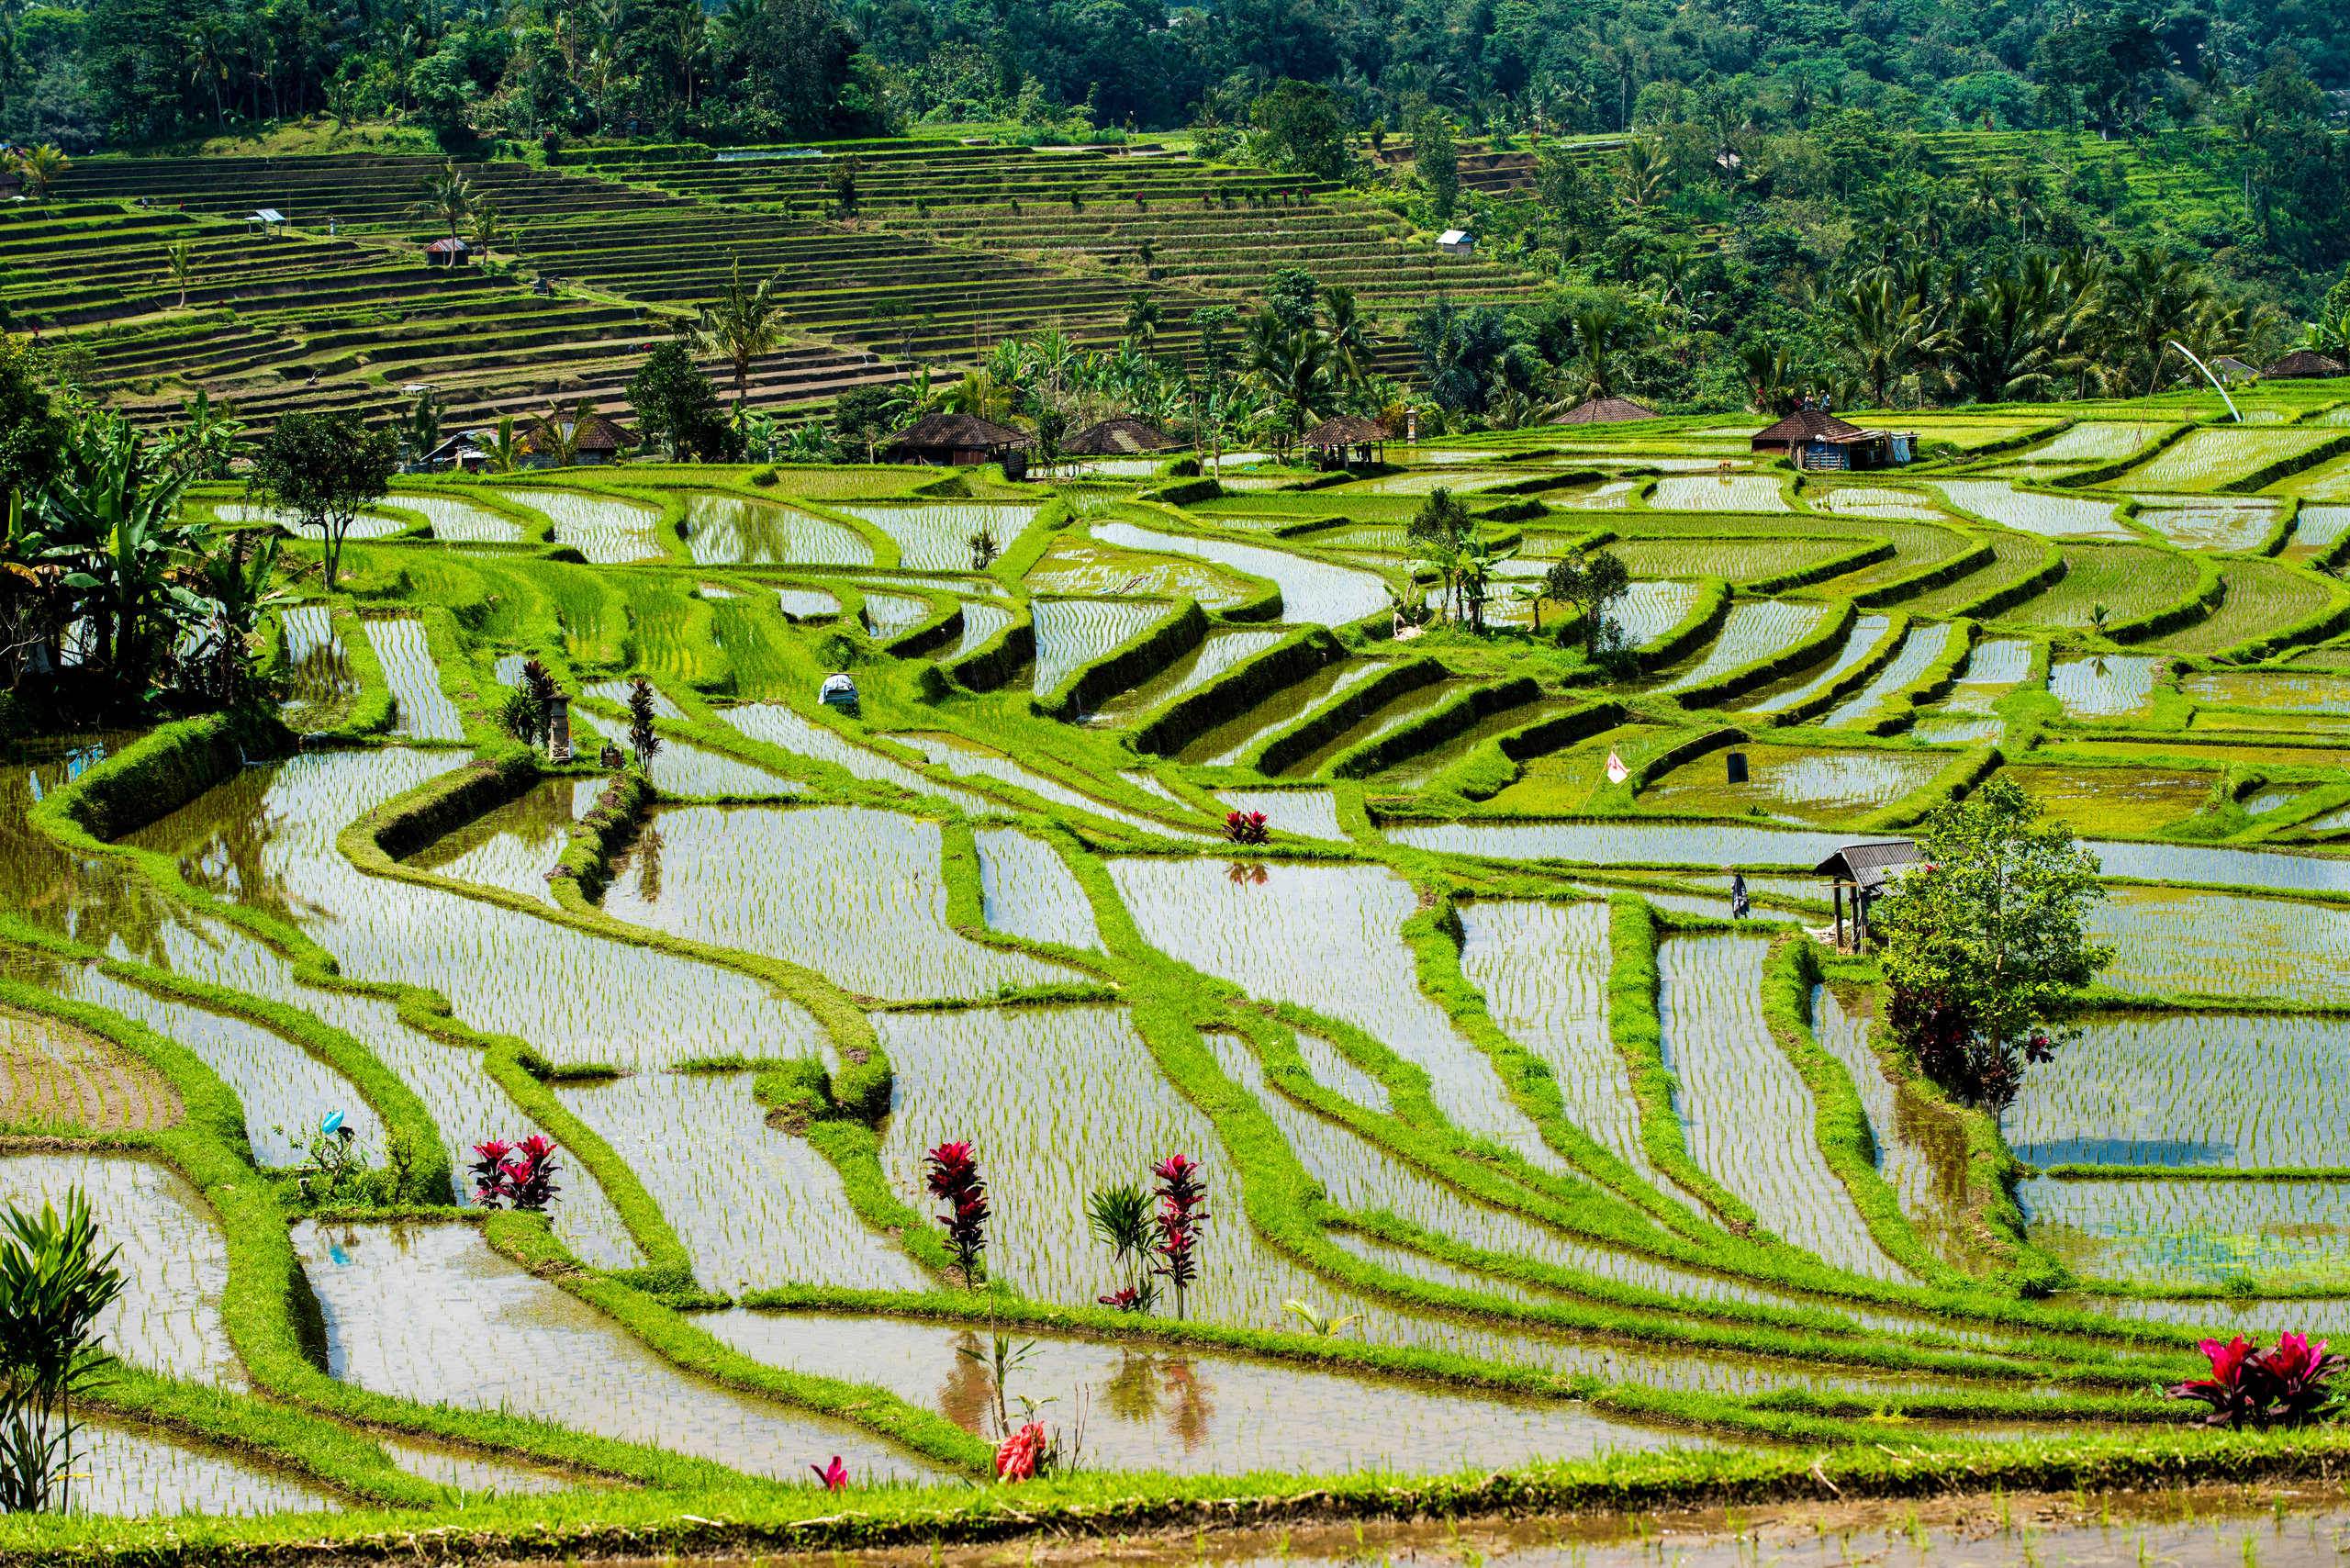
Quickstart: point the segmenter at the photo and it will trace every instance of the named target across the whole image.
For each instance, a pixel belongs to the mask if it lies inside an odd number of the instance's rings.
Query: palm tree
[[[1964,300],[1952,319],[1929,346],[1943,358],[1950,380],[1982,404],[2031,397],[2042,391],[2062,364],[2058,357],[2065,329],[2065,312],[2053,307],[2045,288],[2045,274],[2036,277],[2030,268],[1984,279]]]
[[[705,308],[693,334],[699,352],[727,360],[732,366],[738,409],[746,399],[748,371],[753,362],[773,351],[780,339],[787,312],[777,291],[781,274],[763,281],[755,288],[746,288],[742,281],[739,254],[733,255],[729,285],[717,301]]]
[[[708,41],[704,11],[698,5],[678,13],[675,20],[670,40],[677,53],[681,73],[684,78],[686,106],[689,113],[693,108],[695,85],[695,62],[706,50]]]
[[[1604,301],[1571,315],[1570,327],[1579,357],[1586,397],[1602,399],[1615,394],[1614,365],[1617,354],[1648,343],[1653,336],[1645,323],[1613,301]]]
[[[225,126],[225,106],[219,91],[229,73],[226,51],[229,40],[229,28],[218,17],[205,15],[190,24],[183,62],[190,66],[189,82],[209,82],[216,103],[216,126]]]
[[[194,273],[194,263],[190,241],[184,237],[167,245],[164,254],[169,274],[179,289],[178,308],[185,308],[187,290]]]
[[[446,225],[451,241],[459,240],[460,226],[473,215],[474,207],[469,181],[458,168],[453,159],[449,159],[439,171],[426,175],[420,187],[423,196],[408,208],[408,216]]]
[[[1919,319],[1913,304],[1892,275],[1879,273],[1830,297],[1828,327],[1832,340],[1843,349],[1860,378],[1868,385],[1871,407],[1886,407],[1888,384],[1897,377],[1918,342]]]
[[[548,413],[536,423],[528,436],[531,453],[552,458],[552,467],[570,467],[576,461],[579,443],[597,417],[593,399],[582,398],[566,422],[558,405],[551,403]]]
[[[2105,313],[2113,341],[2146,369],[2145,393],[2151,395],[2159,382],[2164,344],[2185,332],[2212,297],[2211,284],[2193,263],[2152,247],[2132,247],[2107,278]]]
[[[524,441],[516,437],[514,419],[510,414],[499,417],[494,435],[477,443],[485,454],[493,472],[506,475],[517,471],[525,454]]]
[[[1657,140],[1652,138],[1636,138],[1625,145],[1622,159],[1623,189],[1627,202],[1636,209],[1643,209],[1662,200],[1666,194],[1668,168]]]
[[[944,395],[940,404],[946,410],[1000,423],[1010,417],[1016,396],[1013,389],[998,382],[986,367],[979,367],[968,372]]]
[[[1253,324],[1247,374],[1276,408],[1283,401],[1293,405],[1299,420],[1319,422],[1320,410],[1331,406],[1333,353],[1328,338],[1311,327],[1286,328],[1270,310],[1260,312]]]
[[[1351,288],[1340,286],[1325,288],[1322,295],[1321,310],[1325,335],[1330,346],[1333,366],[1350,386],[1360,386],[1369,379],[1374,362],[1377,343],[1371,319],[1361,312]]]
[[[44,144],[28,151],[17,154],[12,161],[12,166],[19,173],[36,198],[45,197],[52,185],[72,170],[72,161],[55,145]]]
[[[1154,344],[1161,323],[1161,311],[1158,300],[1147,292],[1137,291],[1130,298],[1124,323],[1124,337],[1129,341],[1140,340],[1147,352]]]
[[[496,245],[507,237],[502,212],[494,200],[486,199],[474,209],[470,225],[471,241],[480,250],[480,258],[485,263],[490,260]]]

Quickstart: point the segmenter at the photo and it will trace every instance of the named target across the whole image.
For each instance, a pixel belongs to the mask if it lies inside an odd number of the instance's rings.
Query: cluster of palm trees
[[[1885,407],[1907,379],[1919,396],[1942,393],[1984,403],[2067,398],[2144,396],[2199,374],[2180,348],[2205,361],[2225,355],[2258,364],[2275,356],[2288,341],[2288,323],[2273,306],[2228,299],[2194,263],[2152,247],[2133,247],[2114,260],[2077,251],[2028,253],[2001,267],[1977,268],[1919,255],[1867,268],[1815,301],[1827,340],[1841,360],[1840,401]],[[1758,344],[1748,349],[1744,365],[1759,408],[1784,402],[1808,377],[1781,352]]]
[[[452,158],[436,170],[428,172],[420,185],[418,199],[408,208],[408,217],[447,228],[449,239],[467,241],[485,263],[493,258],[494,248],[503,243],[510,246],[520,238],[519,232],[508,230],[502,210],[493,197],[478,194],[468,177]]]
[[[34,199],[45,199],[52,186],[73,169],[72,161],[55,145],[44,145],[15,151],[7,155],[4,166],[17,176],[26,195]]]

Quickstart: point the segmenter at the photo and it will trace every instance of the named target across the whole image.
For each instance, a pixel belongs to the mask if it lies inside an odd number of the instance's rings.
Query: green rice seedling
[[[2020,1185],[2017,1194],[2035,1243],[2054,1251],[2083,1275],[2155,1285],[2213,1285],[2239,1273],[2253,1273],[2274,1288],[2315,1287],[2336,1294],[2350,1285],[2350,1268],[2338,1239],[2350,1225],[2350,1185],[2310,1182],[2065,1181],[2036,1177]],[[2228,1325],[2229,1314],[2199,1303],[2202,1318]],[[2307,1305],[2300,1303],[2296,1321],[2308,1321]]]
[[[1334,494],[1343,497],[1357,495],[1396,495],[1423,496],[1440,487],[1455,494],[1468,495],[1527,478],[1525,471],[1476,471],[1448,465],[1433,470],[1411,470],[1353,482],[1335,488]]]
[[[1436,680],[1396,695],[1380,706],[1369,710],[1355,722],[1316,748],[1281,768],[1281,776],[1302,779],[1320,774],[1330,762],[1347,751],[1397,729],[1456,697],[1469,683],[1458,680]]]
[[[464,739],[464,718],[455,704],[444,693],[421,620],[402,617],[366,619],[362,622],[397,704],[392,733],[412,739],[459,741]]]
[[[285,509],[219,503],[210,509],[213,516],[224,523],[276,523],[302,538],[298,514]],[[403,532],[413,525],[408,521],[397,519],[378,510],[366,510],[357,513],[345,538],[352,540],[380,539]],[[391,504],[405,505],[405,499],[397,499]]]
[[[523,543],[523,529],[518,521],[460,497],[413,490],[395,490],[388,498],[391,504],[424,515],[431,524],[434,538],[443,543]]]
[[[1610,962],[1608,904],[1475,899],[1458,906],[1463,935],[1460,960],[1463,977],[1482,991],[1495,1023],[1550,1066],[1566,1106],[1566,1116],[1662,1193],[1686,1204],[1679,1190],[1656,1172],[1639,1135],[1638,1103],[1607,1025],[1607,985]]]
[[[2035,765],[2005,767],[1999,776],[2010,778],[2036,800],[2049,815],[2084,834],[2149,834],[2201,811],[2210,796],[2211,776],[2179,771],[2118,767],[2066,767]]]
[[[917,570],[957,572],[967,570],[974,564],[969,539],[983,529],[992,532],[1002,549],[1009,549],[1044,510],[1039,502],[952,502],[903,504],[844,503],[834,509],[875,525],[899,544],[902,566]]]
[[[1090,1409],[1081,1456],[1088,1469],[1205,1474],[1347,1470],[1439,1473],[1472,1455],[1479,1464],[1511,1464],[1672,1446],[1691,1439],[1591,1415],[1584,1405],[1513,1397],[1485,1390],[1452,1391],[1186,1347],[1180,1351],[1022,1330],[1025,1357],[1010,1381],[1008,1397],[1041,1394],[1053,1400],[1046,1420],[1080,1407]],[[968,1431],[991,1431],[996,1387],[989,1368],[959,1352],[990,1350],[983,1337],[960,1327],[886,1317],[761,1312],[721,1314],[702,1321],[718,1337],[756,1359],[825,1376],[846,1364],[914,1405],[936,1406]],[[1357,1319],[1349,1338],[1369,1339],[1376,1329]],[[1315,1288],[1311,1300],[1327,1305],[1327,1286]],[[1279,1327],[1296,1332],[1293,1315]]]
[[[1230,876],[1222,864],[1204,860],[1117,859],[1108,863],[1124,901],[1147,942],[1182,961],[1245,987],[1253,996],[1294,1002],[1362,1028],[1429,1072],[1433,1099],[1457,1126],[1500,1141],[1546,1170],[1560,1165],[1529,1120],[1508,1098],[1494,1069],[1420,987],[1400,928],[1418,906],[1409,884],[1382,867],[1279,864],[1267,866],[1264,879]]]
[[[1765,1227],[1839,1268],[1877,1278],[1904,1279],[1908,1276],[1879,1249],[1816,1144],[1817,1103],[1772,1034],[1761,1010],[1764,942],[1728,935],[1668,937],[1659,952],[1659,1012],[1666,1065],[1678,1080],[1677,1099],[1692,1159],[1752,1205]]]
[[[854,777],[890,784],[918,796],[939,797],[968,812],[981,812],[993,809],[993,803],[979,796],[938,782],[900,762],[852,743],[837,731],[810,720],[775,701],[746,704],[719,711],[718,718],[750,737],[812,759],[838,766]]]
[[[628,706],[632,687],[631,680],[615,678],[584,685],[581,689],[581,696],[595,698],[624,709]],[[656,687],[649,687],[652,696],[652,712],[658,718],[682,720],[687,716],[680,708]]]
[[[1903,1213],[1922,1243],[1953,1267],[1966,1267],[1972,1260],[1964,1205],[1965,1186],[1964,1130],[1954,1118],[1937,1115],[1914,1101],[1889,1073],[1869,1042],[1874,998],[1865,991],[1848,1000],[1823,984],[1811,990],[1811,1011],[1815,1036],[1822,1047],[1841,1063],[1857,1089],[1872,1136],[1877,1170],[1895,1193]],[[1808,896],[1818,897],[1816,882]]]
[[[745,1073],[648,1072],[599,1085],[555,1085],[556,1096],[626,1159],[692,1255],[698,1283],[722,1294],[797,1282],[878,1290],[923,1290],[931,1282],[902,1249],[864,1225],[849,1202],[840,1172],[804,1138],[771,1125]]]
[[[2002,479],[1949,479],[1931,482],[1953,505],[2005,527],[2050,537],[2131,540],[2136,537],[2117,517],[2114,501],[2023,490]]]
[[[280,720],[298,733],[331,728],[344,722],[361,689],[326,605],[287,607],[277,613],[283,628],[284,661],[281,684],[287,696],[280,707]]]
[[[1200,644],[1138,686],[1104,701],[1095,716],[1099,722],[1130,723],[1209,682],[1241,662],[1281,641],[1287,633],[1276,629],[1220,627],[1211,629]]]
[[[934,1478],[941,1473],[935,1462],[900,1451],[860,1429],[703,1382],[681,1372],[603,1314],[492,1252],[473,1226],[371,1226],[297,1231],[297,1250],[326,1312],[330,1354],[343,1379],[378,1393],[538,1417],[604,1437],[649,1444],[783,1480],[799,1480],[809,1456],[840,1453],[859,1478]]]
[[[1841,486],[1816,493],[1806,492],[1812,503],[1838,515],[1872,521],[1899,519],[1928,522],[1952,521],[1950,514],[1933,504],[1929,498],[1912,491],[1883,487]]]
[[[868,590],[865,595],[864,615],[869,631],[877,642],[887,642],[902,635],[932,619],[934,612],[930,600],[917,596]]]
[[[1262,812],[1271,831],[1288,835],[1344,841],[1347,836],[1339,824],[1335,797],[1328,790],[1247,790],[1218,791],[1217,799],[1230,810],[1243,813]]]
[[[1841,846],[1849,835],[1724,823],[1550,823],[1460,822],[1430,824],[1400,823],[1386,829],[1383,835],[1392,843],[1436,852],[1526,859],[1555,859],[1589,864],[1662,865],[1812,865]]]
[[[2170,661],[2155,655],[2093,655],[2052,663],[2047,688],[2071,717],[2107,718],[2143,712],[2150,708],[2156,683]]]
[[[243,1389],[247,1380],[220,1318],[220,1300],[229,1273],[229,1240],[202,1196],[186,1180],[159,1161],[131,1156],[72,1153],[19,1153],[0,1158],[0,1202],[38,1214],[44,1204],[62,1205],[73,1188],[86,1193],[96,1222],[98,1256],[114,1249],[124,1288],[95,1321],[104,1349],[130,1365],[202,1385]]]
[[[2148,496],[2143,499],[2134,521],[2183,548],[2220,552],[2250,550],[2259,544],[2274,528],[2280,502],[2272,498],[2250,497]]]
[[[992,827],[977,830],[984,917],[990,928],[1006,934],[1081,949],[1100,946],[1100,937],[1091,909],[1072,872],[1047,843],[1016,829]]]
[[[1622,560],[1636,577],[1655,578],[1720,575],[1742,582],[1777,577],[1802,571],[1846,553],[1850,546],[1839,540],[1796,538],[1628,538],[1609,546],[1609,551]]]
[[[2113,623],[2152,613],[2185,600],[2195,591],[2199,569],[2192,557],[2147,546],[2067,546],[2064,549],[2065,576],[2034,597],[1999,613],[1999,622],[2015,625],[2103,629],[2099,610]]]
[[[588,492],[562,489],[498,487],[498,495],[549,518],[556,542],[576,547],[591,563],[606,565],[644,560],[666,560],[668,555],[655,532],[661,512],[651,505]]]
[[[2035,1165],[2085,1164],[2181,1169],[2350,1168],[2350,1067],[2340,1058],[2338,1022],[2322,1016],[2139,1013],[2095,1016],[2081,1036],[2031,1074],[2002,1127],[2018,1156]]]
[[[1031,602],[1036,644],[1032,688],[1040,697],[1057,690],[1079,666],[1103,655],[1167,614],[1169,607],[1162,601],[1039,598]]]
[[[801,809],[686,807],[663,811],[654,819],[661,839],[657,859],[642,851],[620,870],[603,902],[613,916],[716,945],[784,958],[817,969],[858,995],[906,999],[985,996],[1002,987],[1057,983],[1083,978],[1061,966],[972,943],[947,924],[940,828],[934,822],[867,808],[826,807]]]
[[[2350,500],[2350,456],[2337,456],[2288,476],[2266,487],[2265,493],[2280,497],[2298,496],[2313,502],[2338,502]],[[2343,420],[2330,419],[2329,423],[2338,426]],[[2350,413],[2350,408],[2337,412]]]
[[[1651,694],[1661,696],[1698,685],[1722,674],[1772,655],[1797,643],[1814,630],[1830,610],[1824,603],[1768,599],[1734,605],[1703,655],[1674,672]]]
[[[1770,813],[1809,823],[1830,824],[1882,809],[1926,784],[1949,761],[1946,756],[1933,753],[1874,749],[1847,750],[1747,744],[1736,748],[1749,758],[1749,782],[1728,784],[1723,753],[1709,753],[1675,767],[1642,790],[1638,800],[1642,810],[1689,815],[1734,816],[1751,814],[1758,805]]]
[[[1582,511],[1620,511],[1626,509],[1640,487],[1639,480],[1616,479],[1561,491],[1546,492],[1543,497],[1544,504],[1552,508]]]
[[[2292,533],[2281,554],[2284,560],[2303,565],[2330,556],[2350,525],[2350,506],[2304,504],[2298,513]]]
[[[1371,659],[1333,660],[1305,678],[1276,690],[1259,703],[1200,734],[1177,754],[1179,762],[1230,766],[1257,749],[1263,742],[1390,667],[1384,661]]]
[[[670,794],[687,796],[785,797],[801,792],[802,784],[732,756],[665,736],[647,771],[657,788]],[[626,751],[630,748],[630,727],[626,722],[575,707],[572,714],[576,734],[596,736]]]
[[[561,778],[543,780],[520,796],[409,857],[408,864],[458,880],[501,888],[555,905],[547,874],[568,846],[571,825],[592,810],[604,786],[604,780]]]
[[[1913,624],[1895,657],[1853,696],[1830,711],[1821,722],[1825,727],[1835,728],[1857,724],[1875,713],[1881,705],[1916,681],[1945,654],[1953,629],[1947,622]]]
[[[2212,489],[2241,479],[2272,465],[2301,455],[2337,438],[2338,431],[2317,428],[2274,430],[2214,427],[2196,430],[2111,483],[2116,489],[2143,492]]]
[[[1649,503],[1654,510],[1760,513],[1791,511],[1780,490],[1777,479],[1766,475],[1731,475],[1713,476],[1684,475],[1659,479]]]
[[[1764,696],[1742,708],[1743,711],[1766,714],[1783,711],[1806,702],[1833,688],[1847,671],[1862,662],[1886,633],[1891,622],[1886,615],[1858,615],[1843,645],[1824,667],[1763,689]]]
[[[2027,465],[2079,465],[2110,463],[2128,457],[2171,427],[2156,422],[2116,420],[2084,420],[2059,433],[2053,440],[2026,450],[2016,461]]]
[[[2081,758],[2145,760],[2163,757],[2188,759],[2213,767],[2244,764],[2277,769],[2332,770],[2350,765],[2350,750],[2311,745],[2251,746],[2228,740],[2199,736],[2193,740],[2118,740],[2099,738],[2066,739],[2051,748],[2048,756]]]
[[[1563,712],[1574,704],[1569,699],[1546,699],[1492,712],[1460,733],[1416,754],[1377,776],[1372,788],[1382,790],[1420,790],[1468,756],[1487,740]]]
[[[987,777],[1016,786],[1050,801],[1125,824],[1139,831],[1170,837],[1199,838],[1206,835],[1194,828],[1171,825],[1086,795],[1015,761],[990,747],[946,733],[906,733],[890,737],[923,754],[927,759],[962,777]]]
[[[688,492],[683,497],[687,543],[697,565],[867,566],[875,561],[874,546],[853,530],[801,509],[777,502],[714,492]]]
[[[2272,709],[2292,711],[2338,711],[2350,706],[2350,673],[2324,670],[2249,671],[2222,670],[2186,674],[2179,681],[2181,692],[2200,702],[2228,706]]]
[[[104,1518],[181,1515],[254,1516],[281,1513],[329,1513],[343,1506],[340,1499],[300,1474],[249,1462],[217,1449],[161,1435],[152,1428],[118,1425],[102,1417],[78,1426],[73,1503],[75,1514]]]
[[[1283,601],[1282,621],[1292,624],[1344,624],[1386,610],[1390,604],[1384,581],[1372,574],[1330,565],[1267,546],[1192,538],[1115,521],[1095,524],[1091,531],[1096,538],[1127,549],[1195,556],[1276,583]]]
[[[943,662],[950,662],[978,651],[1013,623],[1015,618],[1013,610],[1002,604],[967,599],[962,601],[964,625],[960,637],[939,655]]]
[[[2225,598],[2205,619],[2163,636],[2159,645],[2185,654],[2209,655],[2266,637],[2290,627],[2306,623],[2329,608],[2350,600],[2343,589],[2269,560],[2236,559],[2224,564]]]

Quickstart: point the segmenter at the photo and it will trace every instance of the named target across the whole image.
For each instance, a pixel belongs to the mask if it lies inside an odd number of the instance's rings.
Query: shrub
[[[1159,1260],[1153,1271],[1169,1281],[1175,1293],[1177,1319],[1182,1319],[1188,1288],[1196,1276],[1199,1227],[1209,1219],[1200,1166],[1181,1153],[1170,1155],[1153,1169],[1159,1210],[1158,1216],[1158,1239],[1154,1249]]]
[[[1228,813],[1224,825],[1225,837],[1232,843],[1245,845],[1263,845],[1269,838],[1268,818],[1264,812],[1234,811]]]
[[[986,1246],[984,1228],[990,1213],[984,1182],[978,1170],[975,1152],[968,1143],[957,1141],[942,1143],[925,1155],[926,1184],[930,1193],[949,1204],[949,1213],[937,1216],[946,1234],[946,1243],[967,1288],[977,1289],[983,1273],[981,1255]]]
[[[2205,1425],[2299,1426],[2315,1418],[2333,1400],[2331,1381],[2345,1364],[2344,1356],[2329,1354],[2327,1341],[2311,1342],[2305,1335],[2287,1331],[2273,1349],[2260,1350],[2241,1335],[2223,1345],[2216,1339],[2203,1339],[2199,1346],[2210,1363],[2210,1376],[2180,1383],[2165,1390],[2167,1398],[2195,1400],[2212,1407]]]
[[[543,1134],[534,1134],[514,1146],[495,1138],[474,1147],[477,1159],[470,1167],[475,1175],[476,1199],[485,1208],[495,1209],[509,1205],[517,1211],[543,1212],[560,1194],[554,1180],[558,1169],[554,1159],[555,1147]]]

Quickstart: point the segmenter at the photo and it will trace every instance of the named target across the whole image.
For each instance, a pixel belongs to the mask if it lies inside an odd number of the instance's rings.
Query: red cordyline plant
[[[522,1211],[543,1212],[560,1195],[554,1179],[558,1171],[555,1145],[543,1135],[532,1135],[515,1146],[496,1138],[475,1146],[476,1159],[470,1167],[475,1178],[476,1201],[487,1208],[511,1207]]]
[[[968,1142],[943,1142],[925,1155],[927,1191],[949,1204],[949,1212],[936,1216],[946,1232],[946,1241],[968,1288],[977,1289],[982,1274],[981,1254],[986,1245],[984,1227],[990,1213],[985,1184],[979,1171],[975,1152]]]
[[[845,1489],[849,1483],[849,1474],[841,1455],[833,1456],[829,1467],[820,1466],[811,1463],[810,1467],[828,1492],[838,1492]]]
[[[1158,1238],[1153,1249],[1158,1260],[1152,1272],[1168,1281],[1174,1290],[1177,1319],[1184,1317],[1186,1292],[1196,1276],[1200,1226],[1209,1219],[1201,1166],[1179,1152],[1166,1158],[1152,1169],[1158,1205]]]
[[[996,1476],[1000,1481],[1024,1482],[1049,1473],[1057,1457],[1056,1446],[1049,1441],[1041,1424],[1030,1421],[1013,1433],[998,1449],[994,1461]]]
[[[1269,835],[1268,819],[1265,812],[1233,811],[1227,814],[1223,830],[1228,841],[1244,845],[1260,845],[1267,842]]]
[[[2329,1353],[2327,1341],[2311,1342],[2306,1336],[2287,1331],[2273,1349],[2260,1350],[2241,1335],[2225,1344],[2208,1338],[2198,1345],[2210,1363],[2211,1376],[2175,1384],[2164,1391],[2168,1398],[2198,1400],[2212,1408],[2204,1425],[2294,1426],[2311,1420],[2333,1398],[2329,1381],[2346,1365],[2344,1356]]]

